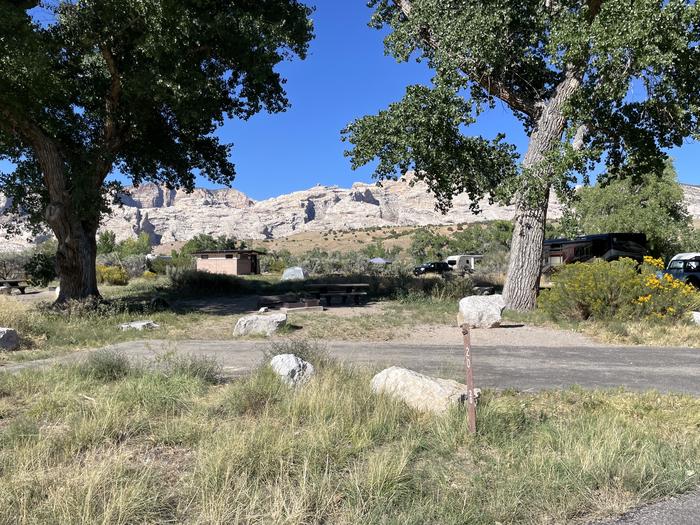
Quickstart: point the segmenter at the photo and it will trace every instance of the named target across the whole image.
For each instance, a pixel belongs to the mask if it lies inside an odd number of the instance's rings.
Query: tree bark
[[[516,199],[516,207],[515,220],[508,272],[503,294],[508,309],[523,311],[533,309],[536,303],[542,266],[543,246],[549,197],[552,181],[551,167],[546,164],[547,155],[559,146],[566,123],[564,112],[564,105],[580,85],[580,80],[573,72],[568,72],[544,108],[530,137],[528,149],[523,162],[524,171],[523,184]]]
[[[56,259],[56,268],[60,283],[60,292],[55,304],[61,304],[72,299],[85,299],[99,296],[96,275],[96,234],[99,223],[99,217],[96,213],[92,219],[80,218],[74,207],[71,192],[67,189],[63,160],[57,145],[41,133],[34,135],[33,148],[40,165],[49,196],[49,203],[45,211],[45,219],[58,240]]]
[[[63,214],[60,220],[64,225],[60,228],[61,236],[55,231],[58,241],[58,248],[56,256],[57,270],[60,281],[60,292],[56,303],[61,304],[74,299],[78,300],[99,297],[96,275],[96,226],[75,220],[67,214]],[[62,236],[68,230],[68,236]]]

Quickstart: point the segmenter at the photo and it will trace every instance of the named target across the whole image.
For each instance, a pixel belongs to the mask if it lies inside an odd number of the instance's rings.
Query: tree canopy
[[[31,9],[39,2],[0,0],[0,159],[10,160],[17,169],[0,175],[0,190],[12,198],[11,212],[22,212],[33,224],[48,223],[58,238],[58,262],[62,294],[81,296],[97,294],[90,266],[94,266],[95,236],[100,218],[119,188],[106,178],[117,169],[135,184],[149,181],[192,190],[197,173],[219,184],[231,184],[235,174],[230,145],[222,143],[214,132],[227,118],[245,120],[260,111],[281,112],[289,105],[276,64],[294,56],[305,57],[312,32],[309,8],[296,0],[221,1],[213,0],[64,0],[49,4],[52,20],[42,25],[33,18]]]
[[[601,162],[610,178],[618,179],[663,171],[667,148],[681,145],[684,137],[699,135],[700,93],[700,5],[688,0],[523,0],[371,0],[375,10],[371,23],[376,28],[389,27],[385,51],[401,62],[414,58],[427,63],[435,74],[430,85],[408,86],[405,97],[377,114],[358,119],[343,130],[353,168],[376,161],[375,175],[378,179],[397,177],[410,168],[427,183],[442,208],[449,206],[453,193],[466,192],[474,199],[485,196],[515,203],[517,208],[509,273],[504,292],[509,306],[520,309],[532,307],[537,292],[548,199],[552,188],[565,198],[581,176],[585,182],[592,167]],[[470,125],[498,102],[507,105],[530,138],[527,152],[521,159],[505,136],[479,137],[470,132]]]

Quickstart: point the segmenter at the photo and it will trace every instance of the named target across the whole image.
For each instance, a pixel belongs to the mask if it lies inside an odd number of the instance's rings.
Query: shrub
[[[126,272],[129,278],[135,278],[141,276],[147,269],[147,261],[145,255],[132,255],[123,258],[118,266],[122,267]]]
[[[560,267],[552,277],[553,287],[541,294],[538,303],[540,308],[554,319],[610,321],[609,320],[678,318],[684,315],[698,303],[698,295],[694,288],[666,274],[662,276],[657,275],[659,261],[647,258],[642,266],[630,259],[622,259],[618,261],[608,262],[600,260],[584,263],[577,263]]]
[[[116,266],[107,266],[99,265],[96,267],[97,273],[97,279],[99,284],[106,283],[112,285],[122,286],[129,284],[129,276],[127,272],[124,268]]]
[[[45,287],[57,277],[56,268],[56,259],[55,254],[38,252],[34,254],[25,265],[24,269],[31,285],[34,286]]]
[[[181,270],[174,268],[168,268],[168,274],[172,288],[176,291],[182,294],[211,295],[225,295],[229,294],[240,293],[244,287],[242,279],[232,276],[192,270]]]
[[[147,280],[154,280],[158,277],[157,273],[147,270],[143,272],[142,277],[143,278]]]

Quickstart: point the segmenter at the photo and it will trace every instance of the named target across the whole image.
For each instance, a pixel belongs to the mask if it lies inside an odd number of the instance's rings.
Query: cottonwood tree
[[[229,158],[230,148],[213,134],[226,117],[245,119],[260,111],[281,112],[288,106],[281,77],[273,68],[285,58],[304,57],[312,34],[309,8],[296,0],[86,0],[47,2],[37,21],[37,1],[0,0],[0,159],[10,160],[17,168],[0,176],[0,190],[13,200],[9,212],[20,213],[34,224],[45,222],[58,238],[57,268],[61,283],[60,301],[98,295],[95,271],[96,234],[101,218],[119,188],[106,180],[117,168],[136,184],[147,181],[193,190],[196,172],[219,184],[230,184],[236,172]]]
[[[553,189],[565,197],[578,174],[585,178],[592,167],[601,161],[610,176],[622,178],[637,173],[662,173],[666,148],[680,145],[685,137],[698,134],[698,110],[700,106],[700,8],[695,2],[678,0],[373,0],[373,25],[392,29],[385,41],[387,52],[402,61],[412,57],[426,61],[435,74],[431,86],[409,86],[405,98],[377,114],[356,120],[343,133],[352,146],[348,153],[355,168],[378,159],[375,175],[381,180],[413,169],[437,197],[440,207],[449,208],[453,194],[466,191],[474,200],[486,196],[515,202],[516,210],[511,254],[504,292],[508,308],[521,310],[533,308],[538,288],[548,204]],[[530,142],[522,160],[501,135],[491,140],[466,134],[483,110],[498,103],[506,106],[519,119]]]
[[[646,235],[651,255],[669,258],[683,249],[684,242],[692,236],[693,232],[692,218],[688,211],[682,186],[678,182],[675,170],[669,160],[661,177],[651,174],[608,181],[602,176],[595,186],[584,187],[577,191],[573,213],[577,230],[570,233],[581,234],[591,234],[611,232],[631,232],[642,233]]]

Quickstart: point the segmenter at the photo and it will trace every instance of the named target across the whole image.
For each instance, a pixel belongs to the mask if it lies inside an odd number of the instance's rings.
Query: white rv
[[[446,261],[453,271],[464,273],[471,273],[475,271],[476,266],[476,262],[482,259],[484,255],[468,254],[463,254],[461,255],[455,255],[447,257]]]

